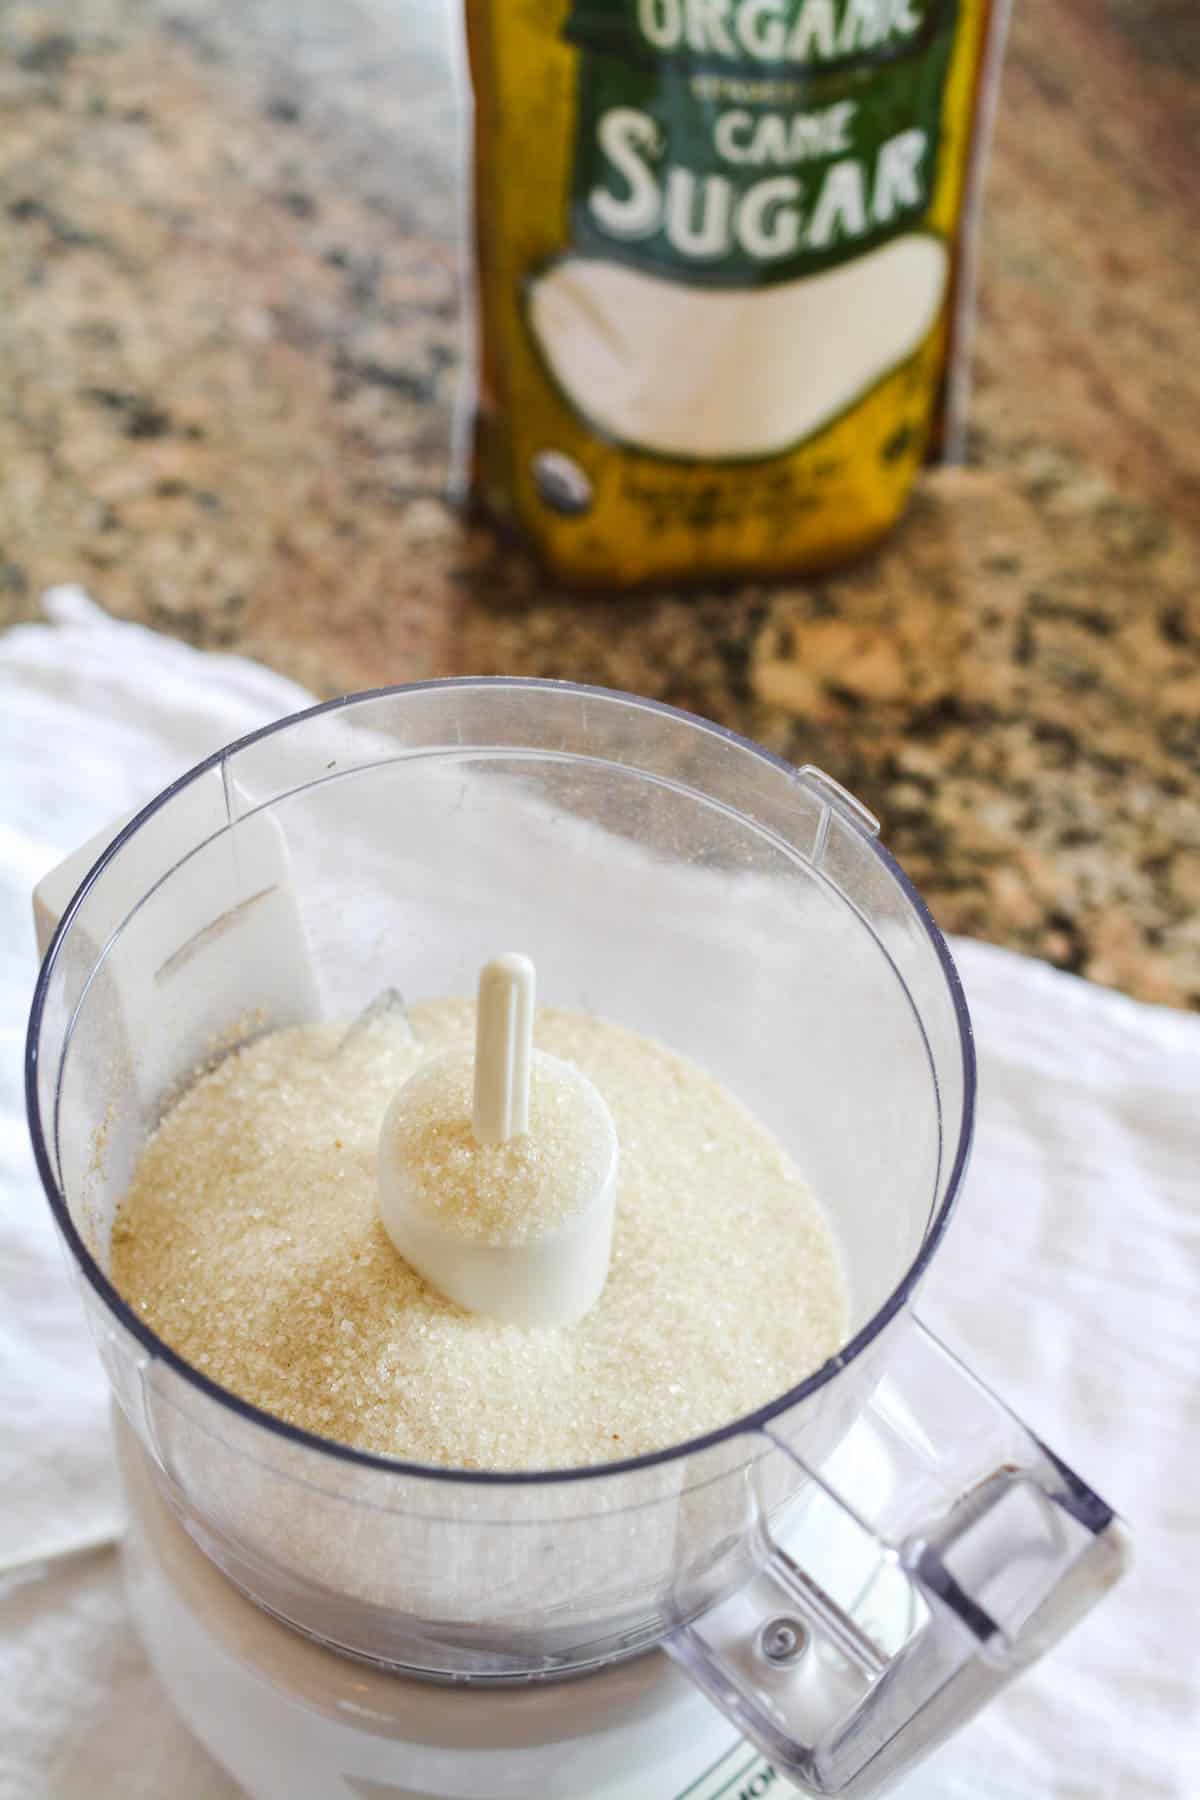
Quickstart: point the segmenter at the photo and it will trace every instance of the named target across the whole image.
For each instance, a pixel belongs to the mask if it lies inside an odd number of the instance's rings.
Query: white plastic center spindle
[[[496,1145],[528,1132],[536,976],[533,963],[523,955],[509,952],[483,966],[478,985],[472,1126],[475,1138],[482,1145]]]
[[[619,1148],[611,1115],[596,1087],[573,1065],[532,1048],[536,972],[528,958],[511,952],[486,964],[479,979],[475,1052],[452,1051],[425,1061],[394,1097],[384,1118],[379,1140],[379,1200],[382,1221],[397,1251],[431,1286],[467,1310],[527,1326],[550,1326],[576,1322],[592,1308],[603,1290],[611,1257]]]

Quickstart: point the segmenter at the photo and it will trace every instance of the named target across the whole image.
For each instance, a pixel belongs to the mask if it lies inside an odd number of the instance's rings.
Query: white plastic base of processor
[[[213,1757],[258,1800],[532,1800],[672,1800],[687,1789],[689,1800],[703,1800],[708,1788],[693,1785],[716,1764],[714,1793],[744,1766],[747,1782],[766,1767],[665,1656],[655,1653],[579,1679],[525,1688],[454,1688],[387,1674],[327,1651],[264,1613],[238,1591],[196,1547],[153,1485],[144,1453],[122,1420],[115,1418],[115,1438],[130,1513],[123,1559],[131,1610],[154,1669],[180,1714]]]
[[[439,1685],[391,1674],[326,1650],[256,1607],[198,1549],[160,1495],[144,1452],[115,1408],[113,1434],[130,1513],[123,1560],[131,1611],[157,1675],[183,1718],[215,1759],[257,1800],[683,1800],[746,1800],[793,1791],[789,1783],[758,1756],[663,1653],[654,1653],[575,1679],[517,1688]],[[912,1628],[908,1601],[885,1580],[861,1580],[871,1563],[855,1568],[862,1548],[836,1524],[807,1518],[801,1526],[806,1557],[825,1555],[858,1590],[875,1635],[895,1652]]]

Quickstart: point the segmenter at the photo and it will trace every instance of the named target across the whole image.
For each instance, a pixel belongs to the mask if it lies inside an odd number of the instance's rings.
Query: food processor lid
[[[862,805],[823,772],[808,765],[799,769],[739,733],[667,704],[616,690],[561,681],[502,677],[453,678],[379,688],[332,700],[278,720],[229,744],[178,778],[122,826],[90,868],[63,912],[40,969],[32,1001],[25,1060],[27,1115],[37,1166],[55,1218],[80,1270],[105,1306],[148,1353],[201,1392],[255,1426],[347,1463],[392,1473],[481,1488],[511,1488],[594,1480],[666,1465],[763,1428],[826,1386],[878,1338],[911,1299],[948,1227],[967,1166],[972,1141],[977,1077],[972,1026],[962,985],[944,937],[917,889],[878,837],[878,824]],[[665,716],[742,751],[801,785],[852,830],[902,894],[941,968],[952,1007],[961,1062],[961,1115],[952,1146],[947,1146],[940,1090],[938,1094],[939,1170],[950,1160],[940,1199],[914,1257],[885,1300],[839,1350],[806,1378],[772,1400],[718,1428],[647,1454],[600,1464],[544,1470],[472,1470],[422,1464],[363,1451],[304,1430],[258,1408],[208,1378],[156,1335],[123,1300],[85,1244],[60,1188],[43,1128],[38,1093],[40,1037],[51,980],[79,910],[108,867],[143,827],[191,785],[253,745],[328,715],[407,695],[483,688],[566,694]],[[892,955],[857,907],[859,921],[908,993]],[[930,1056],[925,1028],[914,1005],[914,1021]],[[55,1113],[61,1096],[56,1086]]]

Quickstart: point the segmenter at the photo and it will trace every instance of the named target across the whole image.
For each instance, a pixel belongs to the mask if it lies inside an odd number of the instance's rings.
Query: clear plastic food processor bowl
[[[42,892],[45,928],[64,913],[36,988],[28,1053],[30,1119],[41,1172],[115,1394],[170,1504],[200,1547],[259,1604],[321,1642],[400,1671],[461,1682],[515,1682],[569,1675],[661,1645],[783,1770],[819,1792],[872,1793],[1058,1635],[1121,1570],[1126,1540],[1112,1513],[911,1317],[910,1300],[945,1230],[967,1162],[975,1087],[970,1022],[945,942],[861,807],[817,770],[797,770],[716,726],[630,696],[554,683],[482,679],[381,691],[290,718],[216,755],[153,802],[109,843],[69,903]],[[173,1092],[206,1056],[277,1024],[358,1014],[388,987],[411,1001],[471,991],[480,963],[506,943],[530,951],[549,1003],[591,1010],[674,1046],[709,1069],[776,1131],[821,1199],[837,1235],[851,1289],[851,1336],[839,1355],[755,1414],[664,1452],[593,1468],[503,1474],[410,1466],[324,1441],[257,1411],[179,1359],[123,1302],[107,1279],[112,1219],[141,1145]],[[904,1604],[855,1611],[864,1576]]]

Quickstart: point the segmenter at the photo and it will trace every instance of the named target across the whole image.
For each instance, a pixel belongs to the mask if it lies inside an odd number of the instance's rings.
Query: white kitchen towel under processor
[[[975,1155],[957,1221],[920,1297],[922,1315],[1129,1520],[1135,1534],[1135,1570],[1066,1641],[903,1785],[905,1800],[1190,1800],[1200,1779],[1200,1661],[1190,1624],[1200,1601],[1200,1564],[1194,1498],[1200,1454],[1200,1102],[1200,1019],[1136,1003],[1002,950],[960,940],[953,946],[974,1016],[982,1074]],[[190,1738],[160,1695],[124,1611],[117,1559],[111,1547],[34,1565],[119,1530],[119,1501],[108,1448],[107,1388],[66,1273],[27,1142],[21,1085],[24,1033],[35,968],[29,892],[59,858],[222,744],[311,701],[297,686],[241,658],[209,655],[106,616],[77,589],[56,589],[45,599],[50,624],[18,627],[0,639],[0,1800],[233,1800],[238,1791]]]

